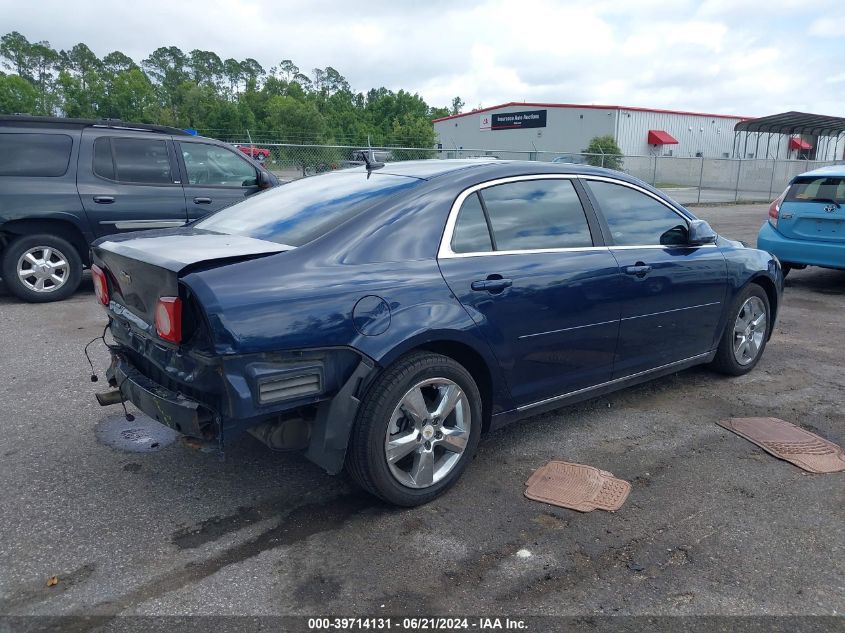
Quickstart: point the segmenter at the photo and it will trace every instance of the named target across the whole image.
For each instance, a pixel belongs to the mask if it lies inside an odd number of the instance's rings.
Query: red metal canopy
[[[789,141],[789,150],[809,150],[813,148],[813,146],[799,137],[792,137]]]
[[[657,145],[678,144],[678,141],[667,132],[660,130],[648,130],[648,144],[653,145]]]

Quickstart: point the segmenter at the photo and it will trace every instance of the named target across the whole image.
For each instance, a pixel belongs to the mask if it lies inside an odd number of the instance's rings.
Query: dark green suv
[[[113,121],[21,116],[0,116],[0,275],[9,291],[27,302],[46,302],[64,299],[75,291],[89,262],[89,243],[104,235],[135,230],[181,226],[279,183],[278,179],[264,167],[227,144],[170,127]]]

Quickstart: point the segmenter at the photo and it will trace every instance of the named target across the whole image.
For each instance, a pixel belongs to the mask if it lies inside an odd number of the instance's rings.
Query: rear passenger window
[[[650,196],[629,187],[602,181],[588,181],[588,185],[596,199],[609,227],[614,244],[622,246],[680,245],[686,245],[688,240],[688,225],[681,216]]]
[[[481,197],[488,213],[493,235],[494,249],[500,251],[588,247],[594,245],[584,211],[571,180],[551,179],[523,181],[493,186],[482,190]]]
[[[492,244],[489,231],[477,193],[474,193],[463,202],[456,221],[451,244],[453,252],[458,253],[485,252],[492,251]]]
[[[0,133],[0,176],[39,177],[56,177],[64,175],[67,171],[73,143],[71,136],[60,134]]]
[[[113,137],[111,141],[115,172],[115,179],[122,182],[145,184],[173,184],[171,166],[166,143],[162,140],[149,139],[121,138]]]

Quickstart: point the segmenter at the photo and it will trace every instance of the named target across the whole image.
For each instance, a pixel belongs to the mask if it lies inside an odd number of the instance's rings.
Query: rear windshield
[[[73,143],[71,136],[60,134],[13,133],[0,133],[0,176],[39,177],[56,177],[64,175],[67,171]]]
[[[786,200],[793,201],[815,201],[819,202],[832,201],[839,203],[845,203],[845,178],[841,177],[806,177],[798,180],[791,185],[787,194]]]
[[[361,169],[306,178],[280,186],[225,209],[196,224],[196,228],[220,233],[240,235],[295,246],[301,246],[325,234],[343,222],[395,194],[418,185],[422,181],[412,178],[376,173],[369,178]]]

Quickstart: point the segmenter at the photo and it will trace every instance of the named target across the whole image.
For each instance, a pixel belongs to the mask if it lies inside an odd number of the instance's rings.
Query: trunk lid
[[[123,306],[147,325],[154,323],[154,311],[160,297],[180,297],[178,279],[193,270],[210,268],[291,250],[292,246],[236,235],[227,235],[192,229],[157,230],[109,236],[96,241],[92,247],[93,261],[104,270],[109,282],[110,298]]]
[[[845,176],[821,175],[801,175],[793,181],[780,208],[777,226],[778,231],[787,238],[829,242],[845,242]]]

